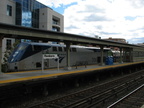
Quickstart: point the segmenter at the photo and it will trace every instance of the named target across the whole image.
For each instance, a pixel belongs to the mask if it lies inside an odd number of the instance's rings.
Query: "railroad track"
[[[139,73],[134,73],[130,75],[125,76],[121,78],[119,78],[115,80],[111,81],[88,88],[84,90],[83,90],[61,97],[58,98],[53,100],[47,101],[30,106],[29,108],[84,108],[99,107],[101,108],[102,106],[105,107],[110,100],[110,103],[112,103],[111,99],[112,100],[116,98],[117,98],[123,94],[132,90],[138,86],[142,83],[144,82],[144,78],[143,71],[139,71]]]
[[[143,84],[137,88],[125,96],[120,99],[109,106],[106,108],[140,108],[144,103],[144,84]]]

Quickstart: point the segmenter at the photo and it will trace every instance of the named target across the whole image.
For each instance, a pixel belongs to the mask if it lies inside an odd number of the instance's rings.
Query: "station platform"
[[[60,68],[59,70],[55,68],[56,69],[47,69],[43,71],[42,70],[28,71],[18,72],[4,73],[0,72],[0,86],[8,85],[8,84],[27,81],[32,81],[42,79],[55,79],[61,76],[71,75],[76,74],[82,74],[88,72],[100,70],[107,69],[115,68],[120,67],[131,65],[135,64],[144,63],[144,61],[140,61],[142,62],[138,62],[124,63],[116,63],[112,65],[102,65],[104,66],[96,65],[88,65],[85,67],[86,66],[81,66],[77,67],[77,70],[76,67],[72,67],[72,69],[70,70],[65,70],[64,68]]]

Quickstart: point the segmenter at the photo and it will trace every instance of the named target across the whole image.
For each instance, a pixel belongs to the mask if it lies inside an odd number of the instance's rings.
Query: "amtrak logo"
[[[61,63],[63,59],[64,59],[66,55],[64,54],[58,54],[59,60],[59,63]],[[55,60],[57,63],[58,59],[55,59]]]

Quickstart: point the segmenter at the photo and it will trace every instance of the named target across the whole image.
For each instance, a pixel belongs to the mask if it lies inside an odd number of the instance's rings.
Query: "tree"
[[[13,43],[12,47],[9,48],[11,49],[7,49],[4,54],[2,66],[2,72],[7,72],[8,70],[8,59],[10,56],[10,55],[15,48],[20,42],[20,40],[18,39],[16,39],[14,45]]]

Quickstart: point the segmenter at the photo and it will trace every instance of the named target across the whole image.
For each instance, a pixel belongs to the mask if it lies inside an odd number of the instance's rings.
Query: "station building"
[[[59,32],[63,32],[64,30],[64,19],[63,15],[60,14],[56,12],[47,6],[35,0],[0,0],[0,23],[3,23],[16,25],[28,27],[37,28],[46,30],[50,30]],[[2,49],[2,55],[4,55],[4,52],[12,47],[13,43],[15,43],[15,39],[8,38],[4,38],[2,44],[3,48]]]
[[[127,43],[126,40],[127,39],[121,38],[114,38],[110,37],[103,40],[108,40],[118,42],[123,43]],[[121,50],[117,47],[109,47],[112,49],[117,51]]]
[[[110,37],[106,39],[103,40],[109,40],[119,42],[123,43],[127,43],[126,40],[127,39],[121,38],[114,38]]]

